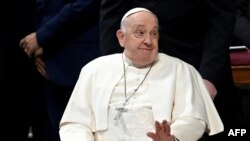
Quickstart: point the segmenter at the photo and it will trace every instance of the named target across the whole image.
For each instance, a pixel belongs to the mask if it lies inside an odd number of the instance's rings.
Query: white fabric
[[[124,77],[122,77],[114,89],[109,103],[109,111],[108,130],[104,130],[99,132],[96,132],[95,135],[96,140],[101,141],[151,141],[151,139],[145,135],[150,131],[154,131],[154,121],[151,106],[152,108],[152,104],[150,99],[150,95],[148,92],[149,84],[146,78],[135,94],[130,98],[125,107],[126,111],[122,113],[120,119],[114,120],[118,112],[116,109],[118,107],[124,107],[123,104],[125,100],[124,89]],[[127,94],[129,98],[133,92],[143,80],[149,68],[141,69],[136,68],[127,64],[126,65],[126,76]]]
[[[149,74],[146,81],[148,86],[147,92],[150,96],[150,101],[154,120],[162,121],[164,119],[171,123],[172,133],[177,136],[180,140],[191,141],[195,141],[202,135],[205,130],[204,125],[206,126],[206,131],[211,135],[223,131],[223,125],[210,96],[209,95],[202,79],[198,72],[190,65],[180,60],[161,53],[159,53],[158,60],[154,65]],[[121,54],[114,54],[116,55],[104,56],[96,59],[85,66],[82,70],[78,81],[73,92],[63,116],[60,125],[60,136],[62,141],[103,141],[101,140],[95,140],[92,132],[100,133],[108,129],[109,117],[109,104],[112,93],[117,84],[122,77],[123,73],[122,56]]]
[[[117,111],[115,111],[115,107],[111,107],[109,111],[110,114],[108,122],[108,130],[104,130],[96,132],[95,135],[96,141],[151,141],[151,139],[145,134],[150,131],[154,131],[154,120],[152,115],[152,111],[150,108],[140,107],[129,106],[125,108],[129,111],[123,113],[118,121],[115,121],[114,118],[117,113]]]
[[[147,9],[139,7],[135,8],[134,8],[130,10],[126,13],[125,14],[122,18],[121,23],[122,24],[125,18],[128,17],[128,16],[138,12],[144,11],[152,13],[152,12]]]

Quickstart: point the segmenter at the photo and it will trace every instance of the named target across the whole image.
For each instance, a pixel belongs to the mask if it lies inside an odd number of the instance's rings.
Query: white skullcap
[[[128,11],[123,17],[121,21],[121,25],[123,23],[124,19],[130,15],[131,15],[138,12],[144,11],[152,13],[152,12],[145,8],[137,7],[135,8],[134,8]]]

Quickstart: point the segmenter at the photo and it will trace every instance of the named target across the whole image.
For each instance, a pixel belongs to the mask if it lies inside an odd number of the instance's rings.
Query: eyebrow
[[[135,24],[135,25],[134,29],[141,28],[145,27],[145,25],[141,24]],[[158,25],[157,25],[153,27],[153,29],[157,29],[158,31],[159,27]]]

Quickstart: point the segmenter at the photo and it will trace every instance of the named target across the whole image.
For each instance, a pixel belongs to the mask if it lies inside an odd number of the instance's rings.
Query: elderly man
[[[157,17],[149,10],[142,8],[134,8],[127,12],[123,17],[121,23],[121,29],[117,31],[117,36],[120,44],[124,49],[124,53],[105,56],[96,59],[83,67],[82,71],[60,123],[60,136],[62,141],[162,141],[173,141],[177,140],[186,141],[194,141],[199,139],[206,130],[211,135],[223,132],[223,125],[210,96],[199,73],[190,65],[178,59],[162,53],[158,53],[159,26]]]

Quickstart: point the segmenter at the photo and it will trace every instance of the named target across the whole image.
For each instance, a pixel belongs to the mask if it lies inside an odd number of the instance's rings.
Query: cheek
[[[133,51],[137,50],[142,43],[143,42],[136,41],[138,40],[134,40],[126,43],[126,48],[130,50],[134,50]]]
[[[154,40],[153,42],[153,46],[156,48],[158,48],[158,40]]]

